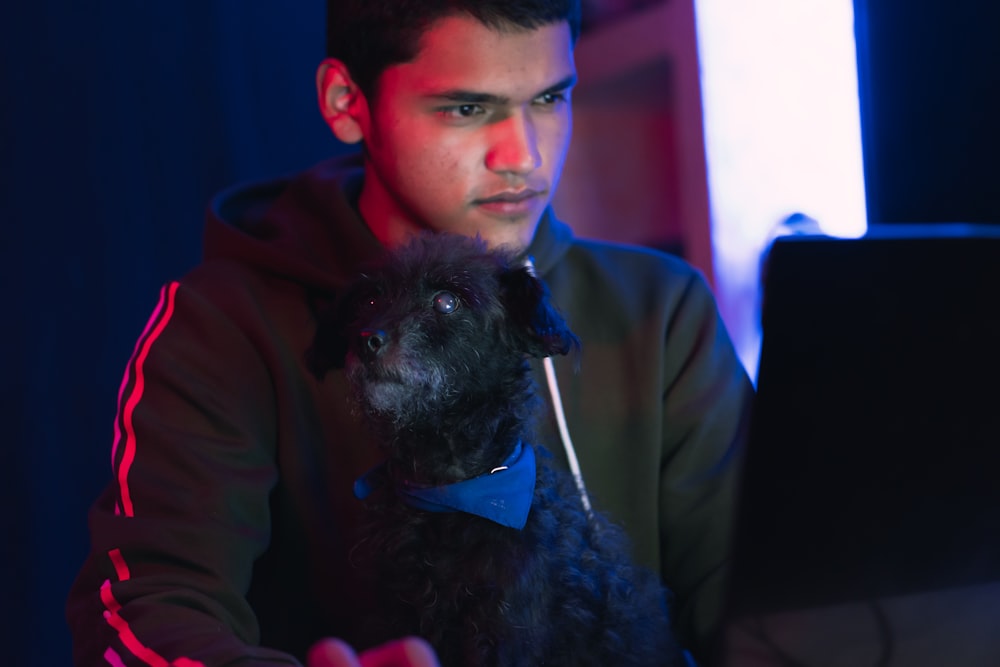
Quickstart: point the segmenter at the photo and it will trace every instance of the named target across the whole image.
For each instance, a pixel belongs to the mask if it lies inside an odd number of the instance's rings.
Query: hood
[[[204,261],[233,260],[323,291],[335,291],[352,277],[360,265],[381,253],[381,244],[358,214],[356,207],[364,175],[360,153],[330,159],[294,176],[266,182],[235,186],[218,194],[212,201],[208,211],[204,237]],[[550,207],[544,213],[528,252],[532,256],[538,273],[543,276],[568,249],[573,239],[571,228],[554,218]]]

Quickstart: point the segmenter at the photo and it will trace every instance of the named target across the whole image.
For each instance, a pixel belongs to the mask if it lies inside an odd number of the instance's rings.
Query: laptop
[[[754,409],[738,505],[727,613],[728,623],[820,610],[854,609],[869,625],[888,622],[878,604],[937,591],[974,590],[1000,582],[1000,226],[955,225],[876,226],[862,239],[788,236],[777,239],[769,252],[762,302],[762,345]]]

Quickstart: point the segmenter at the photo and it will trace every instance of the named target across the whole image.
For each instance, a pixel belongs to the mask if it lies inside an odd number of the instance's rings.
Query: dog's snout
[[[377,329],[365,329],[360,332],[360,338],[359,342],[361,351],[366,354],[373,355],[378,354],[385,344],[386,340],[386,335],[384,331]]]

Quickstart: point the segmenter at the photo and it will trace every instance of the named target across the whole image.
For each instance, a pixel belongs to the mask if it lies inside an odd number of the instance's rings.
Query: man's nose
[[[486,158],[488,169],[494,172],[502,173],[527,174],[541,166],[541,156],[538,149],[538,143],[534,124],[529,114],[524,112],[516,112],[492,126],[493,133],[491,145]]]

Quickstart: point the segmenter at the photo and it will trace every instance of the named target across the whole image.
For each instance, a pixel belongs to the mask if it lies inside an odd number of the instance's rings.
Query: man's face
[[[571,133],[570,89],[576,79],[569,26],[566,22],[523,31],[497,32],[466,16],[442,18],[426,32],[415,60],[386,68],[362,126],[366,148],[366,175],[359,206],[366,221],[386,244],[395,245],[420,228],[471,235],[479,234],[492,246],[507,245],[523,248],[530,242],[542,213],[551,200],[562,169]]]

